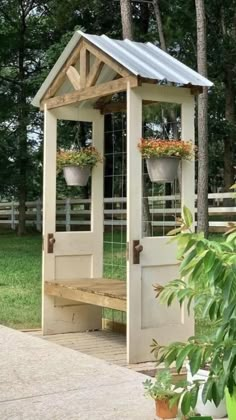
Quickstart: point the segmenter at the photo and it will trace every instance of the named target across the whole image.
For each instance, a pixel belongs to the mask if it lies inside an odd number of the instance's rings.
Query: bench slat
[[[44,285],[44,290],[45,294],[81,302],[118,310],[122,311],[126,311],[126,282],[121,280],[107,279],[103,278],[99,279],[93,279],[89,278],[87,279],[81,279],[70,281],[62,280],[55,282],[46,281]]]

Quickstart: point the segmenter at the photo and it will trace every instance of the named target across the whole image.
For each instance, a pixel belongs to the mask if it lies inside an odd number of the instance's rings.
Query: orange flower
[[[186,142],[182,140],[166,140],[149,138],[147,139],[141,139],[138,145],[139,150],[144,158],[159,157],[179,157],[183,159],[189,159],[193,158],[196,149],[190,141]]]

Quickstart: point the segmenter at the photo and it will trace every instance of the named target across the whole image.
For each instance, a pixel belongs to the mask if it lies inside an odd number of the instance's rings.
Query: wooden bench
[[[62,280],[58,282],[54,282],[46,281],[44,284],[44,293],[47,295],[68,299],[85,303],[123,311],[126,311],[126,282],[122,280],[118,280],[101,278],[92,279],[88,278],[86,279],[81,279],[70,281]]]

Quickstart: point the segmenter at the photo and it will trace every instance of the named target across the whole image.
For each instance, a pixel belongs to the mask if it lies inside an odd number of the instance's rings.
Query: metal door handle
[[[140,254],[143,250],[143,246],[141,245],[139,240],[134,240],[133,243],[133,264],[139,264],[140,262]]]

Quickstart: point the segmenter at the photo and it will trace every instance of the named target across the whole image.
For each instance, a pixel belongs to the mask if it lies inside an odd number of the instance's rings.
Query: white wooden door
[[[103,263],[103,165],[99,165],[92,170],[91,225],[90,231],[82,232],[77,231],[67,232],[56,232],[56,155],[57,133],[57,114],[49,111],[45,108],[45,132],[44,155],[44,191],[43,232],[44,239],[43,262],[43,307],[42,320],[44,334],[51,334],[80,331],[91,329],[101,328],[102,318],[101,308],[92,305],[88,305],[65,299],[44,295],[44,281],[68,281],[83,278],[95,278],[102,277]],[[93,144],[103,155],[103,139],[104,121],[102,116],[97,112],[93,110],[82,115],[84,120],[93,121]],[[68,108],[62,108],[59,115],[61,119],[79,119],[80,115],[77,110],[69,112]],[[48,242],[50,237],[55,241],[50,246]]]
[[[178,263],[176,259],[176,243],[169,243],[169,237],[143,237],[142,230],[142,160],[137,145],[142,135],[142,99],[180,103],[182,107],[182,138],[186,140],[193,140],[194,132],[194,100],[188,89],[182,89],[144,85],[135,89],[128,89],[127,100],[127,140],[128,168],[127,195],[128,209],[127,232],[129,247],[129,258],[127,266],[128,295],[127,310],[127,358],[130,363],[144,362],[153,359],[149,349],[154,337],[161,345],[178,340],[184,340],[193,334],[193,318],[187,316],[185,309],[180,310],[178,305],[174,305],[168,309],[156,300],[153,285],[158,283],[163,285],[170,280],[175,279],[178,275]],[[192,210],[194,206],[194,166],[192,162],[183,164],[182,179],[182,207],[184,203]],[[133,240],[139,241],[143,248],[138,263],[134,261]]]

